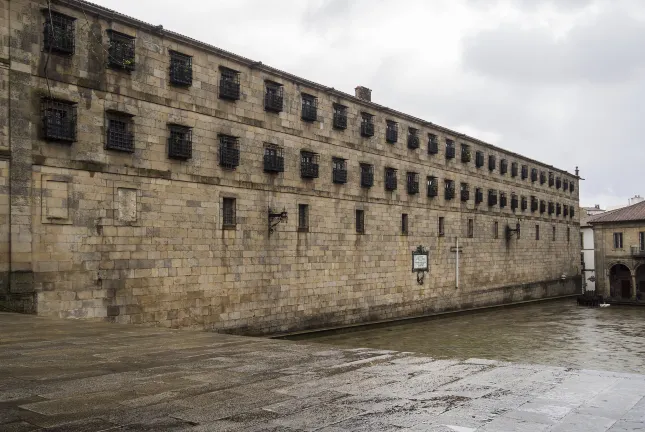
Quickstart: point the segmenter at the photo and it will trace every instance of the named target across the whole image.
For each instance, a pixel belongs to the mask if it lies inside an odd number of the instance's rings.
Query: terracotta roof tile
[[[645,201],[639,203],[615,210],[606,212],[592,217],[588,222],[591,224],[616,222],[633,221],[638,221],[642,220],[645,221]]]

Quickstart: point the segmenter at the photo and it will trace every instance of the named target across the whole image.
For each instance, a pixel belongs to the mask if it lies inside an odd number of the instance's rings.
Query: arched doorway
[[[636,294],[638,300],[645,300],[645,264],[641,264],[637,269],[636,274]]]
[[[628,267],[622,264],[616,264],[611,267],[610,274],[610,297],[627,299],[631,298],[632,283],[631,273]]]

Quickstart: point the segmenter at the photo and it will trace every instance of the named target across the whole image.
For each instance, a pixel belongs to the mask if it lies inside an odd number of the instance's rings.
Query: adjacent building
[[[635,204],[616,210],[610,211],[591,217],[588,223],[593,227],[595,246],[596,281],[596,289],[598,293],[614,300],[629,301],[645,301],[645,201],[640,201]]]
[[[193,326],[232,332],[259,334],[386,319],[568,295],[581,289],[578,176],[416,117],[373,103],[370,90],[359,86],[353,96],[84,1],[0,0],[0,110],[0,178],[3,184],[0,308],[48,315],[174,326]],[[420,246],[429,252],[429,270],[422,275],[413,274],[411,253]]]

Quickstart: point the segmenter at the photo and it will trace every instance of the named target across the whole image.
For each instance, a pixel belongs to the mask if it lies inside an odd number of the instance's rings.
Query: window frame
[[[309,223],[309,204],[299,203],[298,206],[298,232],[308,232],[310,224]]]
[[[222,230],[232,230],[236,229],[237,224],[236,197],[228,197],[224,196],[226,197],[222,197]]]

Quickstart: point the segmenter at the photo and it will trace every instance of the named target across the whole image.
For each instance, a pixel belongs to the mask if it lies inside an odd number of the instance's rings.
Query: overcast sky
[[[372,101],[470,135],[572,172],[577,165],[584,180],[580,185],[581,205],[607,205],[625,204],[628,198],[645,191],[645,0],[203,0],[93,0],[99,4],[311,80],[352,94],[357,84],[373,88]]]

